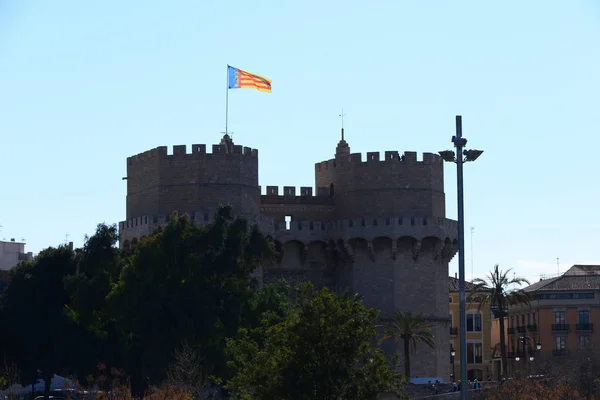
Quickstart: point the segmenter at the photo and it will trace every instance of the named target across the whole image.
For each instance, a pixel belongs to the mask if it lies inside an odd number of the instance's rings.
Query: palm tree
[[[404,346],[404,354],[405,376],[410,380],[410,351],[411,343],[414,352],[418,343],[423,343],[431,348],[435,347],[434,336],[432,332],[432,324],[421,312],[414,315],[409,311],[396,311],[391,320],[381,325],[384,329],[383,337],[379,340],[379,344],[392,338],[397,345],[402,338]]]
[[[474,279],[473,297],[478,296],[479,308],[485,305],[489,305],[493,313],[494,317],[499,319],[500,341],[500,348],[502,364],[502,372],[503,376],[507,376],[507,362],[506,349],[505,326],[505,318],[508,314],[509,307],[515,305],[530,305],[530,298],[529,294],[521,289],[515,289],[510,287],[514,285],[530,284],[527,279],[520,277],[509,278],[509,273],[512,269],[504,271],[500,270],[498,265],[495,265],[493,270],[487,275],[486,280],[479,278]]]

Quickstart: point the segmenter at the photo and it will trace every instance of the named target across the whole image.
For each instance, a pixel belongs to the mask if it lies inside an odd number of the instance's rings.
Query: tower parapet
[[[403,215],[445,217],[445,200],[443,184],[443,167],[441,157],[432,153],[423,153],[421,161],[417,159],[417,153],[408,151],[401,154],[397,151],[385,151],[382,158],[381,152],[367,152],[364,161],[362,153],[353,153],[347,156],[339,155],[332,159],[315,164],[315,179],[317,187],[329,187],[334,196],[336,205],[336,217],[341,218],[351,218],[367,214],[374,216]]]
[[[128,158],[127,163],[127,219],[147,215],[169,214],[173,211],[182,209],[193,210],[203,208],[216,209],[220,204],[230,203],[236,212],[257,216],[260,211],[260,190],[258,184],[258,150],[233,144],[229,136],[225,135],[220,144],[212,145],[212,153],[207,153],[205,144],[193,144],[189,153],[186,145],[175,145],[172,149],[172,154],[168,154],[168,147],[162,146]]]

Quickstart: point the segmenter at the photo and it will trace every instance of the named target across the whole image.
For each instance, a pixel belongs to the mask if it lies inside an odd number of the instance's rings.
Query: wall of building
[[[477,303],[473,303],[467,302],[466,314],[481,313],[482,330],[478,332],[467,332],[467,343],[482,343],[482,363],[469,363],[466,370],[480,370],[481,377],[485,380],[494,375],[492,368],[492,358],[493,346],[497,343],[492,340],[492,316],[489,307],[482,307],[480,310]],[[460,361],[461,363],[460,352],[460,344],[459,337],[460,333],[459,314],[459,297],[457,291],[451,291],[449,298],[449,313],[451,314],[452,324],[450,331],[451,335],[450,341],[456,352],[454,359],[454,364],[455,373],[459,376]],[[452,370],[451,363],[447,370]],[[470,296],[467,291],[467,298]]]
[[[286,217],[290,217],[294,222],[303,221],[327,221],[334,218],[335,204],[328,191],[314,194],[312,187],[300,187],[298,191],[295,186],[284,186],[281,188],[277,186],[267,186],[265,194],[261,196],[261,203],[260,212],[262,216],[270,217],[274,218],[277,222],[284,222]]]
[[[380,216],[393,215],[445,217],[445,200],[443,184],[443,167],[441,157],[431,153],[423,153],[422,161],[417,161],[417,152],[405,152],[401,157],[397,151],[386,151],[383,156],[378,152],[368,152],[364,161],[361,154],[339,155],[334,159],[315,164],[315,179],[317,188],[328,188],[332,187],[336,204],[336,217],[341,218],[351,218],[363,215]]]
[[[510,352],[513,357],[520,351],[522,354],[522,344],[518,342],[519,337],[526,336],[530,337],[533,343],[541,342],[542,346],[540,353],[547,357],[563,357],[572,356],[579,352],[590,350],[586,348],[580,348],[580,337],[588,337],[590,347],[600,348],[600,332],[597,331],[600,326],[600,299],[599,292],[595,291],[595,298],[587,300],[552,300],[532,301],[531,308],[516,307],[512,309],[509,318],[510,323],[509,332],[509,339]],[[567,330],[557,329],[554,314],[556,310],[564,310],[566,315],[566,326]],[[579,310],[589,310],[589,324],[579,324]],[[566,350],[557,353],[556,337],[566,337]],[[525,319],[525,324],[521,323],[523,315]]]
[[[205,209],[215,210],[220,204],[230,203],[239,214],[258,215],[260,211],[260,189],[258,183],[258,154],[257,150],[231,144],[224,143],[212,146],[212,153],[206,153],[206,145],[195,144],[191,146],[191,153],[187,152],[185,144],[173,146],[172,154],[168,154],[168,148],[164,146],[127,158],[127,220],[137,217],[148,215],[170,214],[174,211],[185,212]]]
[[[25,242],[18,242],[13,239],[9,241],[0,241],[0,270],[7,271],[17,264],[21,261],[27,260],[31,260],[33,258],[33,254],[31,252],[27,253],[25,251]]]
[[[434,333],[438,344],[434,350],[419,345],[418,356],[413,358],[412,369],[414,375],[449,378],[447,344],[450,338],[447,323],[448,305],[447,264],[456,252],[455,221],[434,218],[383,217],[379,218],[359,218],[347,220],[321,221],[303,221],[290,224],[274,224],[269,232],[281,250],[279,261],[274,265],[263,267],[263,275],[266,282],[284,277],[294,283],[310,280],[318,286],[327,286],[340,290],[348,289],[362,294],[365,306],[380,308],[382,318],[388,318],[398,309],[424,313],[435,321]]]

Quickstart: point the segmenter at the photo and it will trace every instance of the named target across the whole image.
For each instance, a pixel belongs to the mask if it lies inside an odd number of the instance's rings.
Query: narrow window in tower
[[[290,216],[285,216],[285,224],[286,228],[284,229],[289,230],[290,230],[292,217]]]

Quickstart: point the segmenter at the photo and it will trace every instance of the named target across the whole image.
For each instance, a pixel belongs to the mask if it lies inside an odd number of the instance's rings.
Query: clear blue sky
[[[476,227],[473,237],[475,274],[485,273],[496,263],[527,276],[557,272],[556,258],[560,257],[561,271],[573,263],[600,262],[600,189],[597,160],[600,143],[600,3],[595,0],[486,2],[482,1],[229,1],[45,1],[5,0],[0,2],[0,167],[2,171],[0,205],[1,237],[26,238],[31,252],[64,242],[67,233],[78,247],[99,222],[115,223],[125,218],[125,158],[159,145],[217,143],[224,128],[226,63],[273,79],[273,94],[241,89],[230,93],[230,125],[236,143],[260,149],[260,185],[314,185],[314,163],[331,158],[339,138],[340,108],[346,109],[346,137],[353,152],[400,150],[434,152],[451,147],[455,114],[463,114],[463,130],[471,147],[486,149],[483,156],[465,169],[467,270],[470,277],[470,226]],[[447,216],[456,218],[455,169],[446,166]],[[449,268],[452,275],[456,269],[456,257]]]

